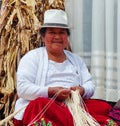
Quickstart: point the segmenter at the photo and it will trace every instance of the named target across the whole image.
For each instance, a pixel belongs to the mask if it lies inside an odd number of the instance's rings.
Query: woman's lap
[[[36,120],[39,120],[40,121],[42,117],[47,122],[52,122],[53,126],[73,126],[73,121],[72,116],[67,107],[61,102],[59,102],[45,98],[37,98],[37,99],[31,102],[27,107],[25,111],[25,113],[23,119],[23,124],[28,125],[38,114],[38,118],[34,120],[38,121]],[[49,104],[47,103],[53,103],[49,106],[46,106]],[[43,110],[45,111],[42,111]]]
[[[34,100],[30,102],[30,103],[27,107],[24,114],[23,120],[21,121],[14,120],[14,121],[17,125],[13,125],[15,126],[19,126],[18,125],[17,123],[21,123],[22,125],[27,126],[29,123],[34,122],[40,122],[42,117],[47,122],[52,122],[53,126],[73,126],[73,121],[72,116],[67,107],[61,102],[54,101],[46,98],[38,98]],[[87,100],[84,100],[89,113],[99,122],[101,126],[107,124],[107,120],[110,119],[108,115],[109,111],[111,110],[111,106],[104,101],[100,100],[91,99]],[[50,106],[47,106],[50,101],[51,104],[52,103]],[[34,121],[32,120],[37,116],[38,114],[38,116]],[[40,111],[45,110],[42,112]],[[46,105],[47,107],[45,108]]]

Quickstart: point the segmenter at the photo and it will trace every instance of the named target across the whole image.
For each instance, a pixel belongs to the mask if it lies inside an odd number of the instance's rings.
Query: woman
[[[53,126],[73,126],[73,121],[72,116],[67,107],[63,103],[70,95],[72,90],[79,90],[80,95],[85,99],[89,99],[94,93],[95,86],[92,81],[91,76],[85,64],[81,58],[75,54],[64,49],[68,46],[68,37],[70,33],[68,25],[67,16],[63,10],[52,9],[45,12],[44,17],[44,23],[40,30],[42,41],[45,46],[33,50],[29,52],[22,58],[18,67],[17,76],[17,91],[19,98],[16,103],[15,107],[15,111],[18,110],[24,106],[28,106],[15,116],[14,121],[14,125],[32,125],[36,122],[40,122],[41,118],[44,118],[48,122],[52,122]],[[51,105],[46,107],[44,111],[43,110],[45,105],[49,103],[51,100]]]

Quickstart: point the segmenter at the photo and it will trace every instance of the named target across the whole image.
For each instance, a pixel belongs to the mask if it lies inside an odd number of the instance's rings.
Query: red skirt
[[[25,111],[24,116],[22,121],[18,121],[14,119],[14,126],[18,126],[18,125],[19,122],[20,123],[19,126],[28,126],[30,123],[30,126],[34,126],[35,122],[36,123],[40,125],[40,123],[44,123],[49,124],[47,123],[52,123],[52,126],[74,126],[73,119],[71,114],[66,105],[64,105],[64,103],[52,100],[51,102],[50,99],[46,98],[38,98],[30,102]],[[87,108],[89,112],[98,122],[101,126],[107,125],[108,124],[108,120],[110,120],[109,116],[108,115],[109,111],[111,110],[111,106],[106,102],[102,100],[90,99],[88,100],[84,100],[86,104]],[[50,106],[47,104],[52,103]]]

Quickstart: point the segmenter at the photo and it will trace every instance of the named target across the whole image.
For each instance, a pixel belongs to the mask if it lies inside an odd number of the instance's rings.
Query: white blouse
[[[77,85],[75,86],[81,85],[80,82],[78,72],[77,67],[72,65],[70,61],[67,58],[64,62],[60,63],[50,60],[48,62],[48,66],[46,81],[45,85],[48,86],[52,87],[59,86],[69,88],[72,86],[73,86]]]

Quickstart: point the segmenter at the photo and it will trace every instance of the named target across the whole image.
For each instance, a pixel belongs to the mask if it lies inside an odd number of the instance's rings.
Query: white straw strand
[[[44,107],[33,119],[27,126],[30,126],[33,125],[35,122],[37,122],[39,119],[41,119],[45,112],[46,112],[50,106],[52,105],[55,99],[57,98],[58,95],[61,91],[58,92],[48,102]],[[39,118],[38,117],[39,117]],[[38,118],[38,119],[37,119]]]

